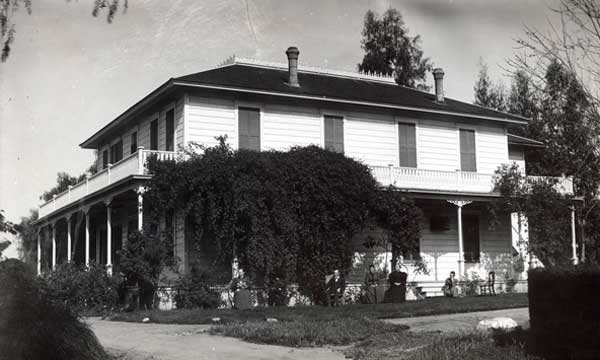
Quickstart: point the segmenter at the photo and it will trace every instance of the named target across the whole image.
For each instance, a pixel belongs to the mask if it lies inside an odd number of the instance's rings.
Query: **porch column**
[[[575,208],[574,206],[571,206],[571,224],[572,256],[573,264],[576,265],[578,264],[577,249],[576,237]]]
[[[458,231],[458,245],[459,251],[458,266],[458,271],[459,277],[464,277],[464,247],[462,225],[462,207],[467,205],[471,203],[471,201],[456,200],[456,201],[452,200],[448,200],[448,202],[456,206],[457,206]]]
[[[106,228],[107,236],[106,234],[107,248],[107,259],[106,261],[107,273],[112,276],[112,259],[111,255],[112,251],[112,244],[111,213],[111,204],[112,198],[104,201],[106,208],[106,215],[107,219],[106,224]]]
[[[71,228],[71,222],[72,214],[70,214],[66,216],[67,222],[67,262],[71,262],[72,258],[72,247]]]
[[[37,238],[37,274],[38,276],[41,275],[41,229],[38,229]]]
[[[143,194],[145,190],[145,188],[140,186],[137,190],[138,200],[137,198],[138,204],[138,231],[142,231],[143,229]]]
[[[85,216],[85,266],[89,268],[90,248],[90,243],[89,222],[89,207],[87,207],[83,209]]]
[[[52,223],[51,225],[52,229],[52,269],[53,271],[56,267],[56,223]]]

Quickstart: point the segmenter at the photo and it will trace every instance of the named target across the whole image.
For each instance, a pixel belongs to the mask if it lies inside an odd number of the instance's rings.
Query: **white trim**
[[[176,101],[175,101],[166,106],[164,110],[164,117],[165,139],[165,151],[177,151],[176,142],[176,137],[177,139],[176,133],[177,125],[175,119],[176,121]],[[167,130],[166,115],[171,109],[173,112],[173,134],[172,139],[173,149],[171,150],[167,150]]]
[[[259,94],[294,98],[320,101],[327,102],[341,103],[359,105],[379,107],[419,112],[424,113],[430,113],[443,115],[447,115],[477,119],[526,125],[528,123],[527,119],[520,120],[503,118],[463,113],[439,110],[429,109],[418,107],[406,106],[382,103],[349,100],[306,95],[293,94],[280,92],[257,90],[253,90],[242,88],[215,85],[197,84],[179,81],[173,83],[173,85],[195,87],[210,89],[232,91],[247,93]]]
[[[189,93],[185,91],[184,97],[182,119],[182,148],[184,149],[186,148],[188,143],[187,140],[187,133],[186,129],[188,122],[188,114],[190,103]]]

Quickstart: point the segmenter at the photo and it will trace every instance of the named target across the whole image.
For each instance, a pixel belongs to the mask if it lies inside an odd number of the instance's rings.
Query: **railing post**
[[[388,167],[389,185],[392,186],[393,184],[393,164],[389,164]]]
[[[144,160],[143,158],[144,148],[143,146],[139,146],[137,151],[138,153],[138,174],[142,175],[143,173],[144,175]]]
[[[107,172],[108,180],[108,184],[111,184],[111,170],[112,164],[109,163],[107,166]]]
[[[85,180],[86,184],[86,195],[89,194],[89,174],[86,174]]]
[[[70,185],[68,187],[68,199],[70,203],[71,201],[71,190],[73,187],[74,186]]]
[[[54,195],[53,196],[53,209],[56,210],[56,197],[58,196]]]

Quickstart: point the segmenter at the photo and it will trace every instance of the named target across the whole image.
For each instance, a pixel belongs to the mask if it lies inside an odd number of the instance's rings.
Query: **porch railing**
[[[473,193],[492,193],[494,189],[494,175],[471,172],[459,171],[451,171],[429,170],[413,168],[388,166],[371,166],[372,174],[380,184],[387,186],[391,185],[399,188],[429,191],[443,191]],[[560,194],[573,194],[573,185],[572,178],[568,177],[557,177],[527,176],[528,181],[537,182],[552,181],[556,181],[555,188]]]
[[[63,207],[73,203],[107,186],[117,182],[131,175],[142,175],[147,174],[146,164],[149,156],[154,155],[160,160],[175,160],[178,153],[169,151],[144,150],[141,146],[137,152],[113,164],[109,164],[105,169],[87,178],[83,181],[73,186],[71,186],[64,192],[54,196],[51,200],[41,205],[39,209],[39,217],[41,218]]]

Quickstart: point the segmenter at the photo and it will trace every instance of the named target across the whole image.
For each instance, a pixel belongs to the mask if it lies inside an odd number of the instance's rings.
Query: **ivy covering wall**
[[[278,287],[298,282],[301,292],[318,303],[323,293],[325,275],[337,268],[346,273],[351,269],[353,256],[352,237],[366,227],[375,224],[389,233],[394,253],[416,248],[420,234],[419,223],[421,213],[411,200],[394,190],[380,188],[367,166],[343,155],[314,146],[293,148],[286,152],[277,151],[257,152],[243,150],[233,151],[221,137],[219,145],[211,148],[193,147],[188,150],[186,161],[159,161],[151,158],[148,165],[153,176],[144,198],[151,203],[156,217],[180,211],[193,222],[195,246],[210,244],[214,252],[214,266],[230,264],[235,255],[255,287]]]

